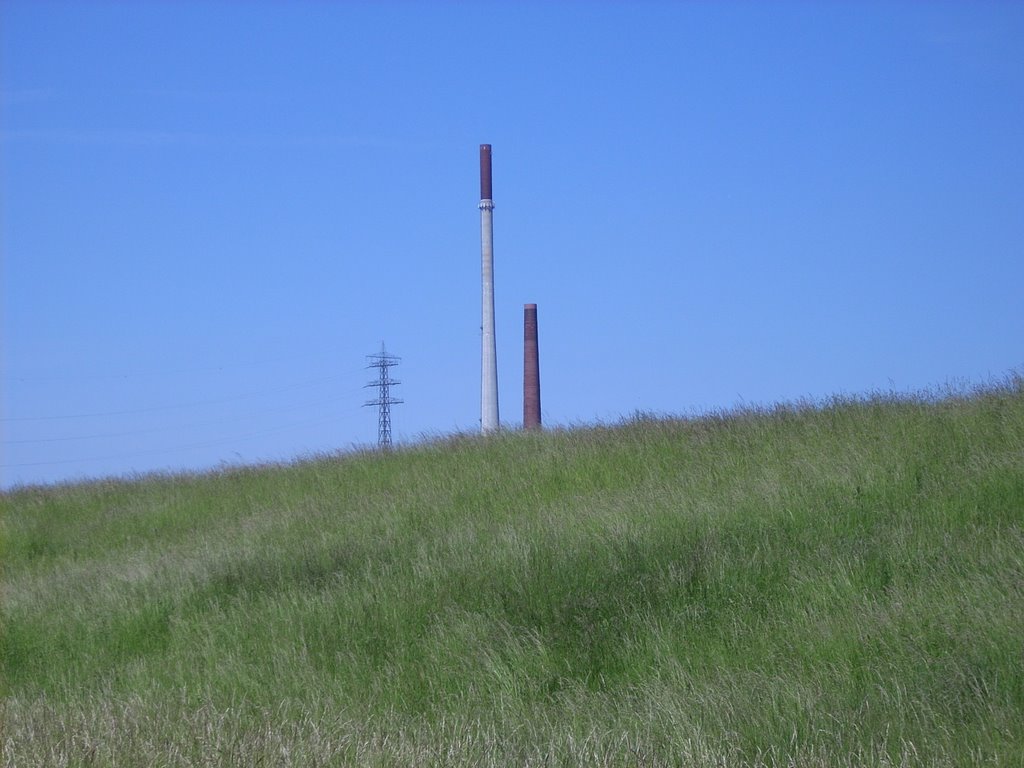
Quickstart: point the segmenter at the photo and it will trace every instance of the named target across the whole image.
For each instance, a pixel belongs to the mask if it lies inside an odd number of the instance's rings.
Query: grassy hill
[[[636,417],[617,426],[442,440],[386,454],[353,454],[282,466],[22,489],[3,494],[3,758],[6,766],[367,765],[650,765],[943,766],[1024,764],[1024,379],[1015,377],[985,391],[942,397],[867,397],[671,420]]]

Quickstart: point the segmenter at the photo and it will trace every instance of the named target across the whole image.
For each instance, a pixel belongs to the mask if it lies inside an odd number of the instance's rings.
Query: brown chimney
[[[541,423],[539,361],[537,310],[537,304],[524,304],[524,385],[523,408],[523,429],[540,429]]]

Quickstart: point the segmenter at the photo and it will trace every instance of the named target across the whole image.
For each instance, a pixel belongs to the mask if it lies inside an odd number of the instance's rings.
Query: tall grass
[[[3,495],[5,527],[2,664],[5,690],[3,754],[7,766],[120,765],[693,765],[908,766],[1021,765],[1024,752],[1024,382],[1018,378],[968,395],[852,398],[677,419],[634,418],[614,426],[441,440],[393,452],[322,457],[290,465],[20,489]]]

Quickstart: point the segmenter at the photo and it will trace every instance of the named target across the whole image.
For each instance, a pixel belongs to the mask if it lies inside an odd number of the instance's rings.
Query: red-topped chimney
[[[480,144],[480,176],[481,200],[492,200],[491,168],[491,144]]]

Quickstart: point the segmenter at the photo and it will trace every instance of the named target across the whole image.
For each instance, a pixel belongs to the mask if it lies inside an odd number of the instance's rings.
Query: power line
[[[177,423],[143,429],[49,438],[20,439],[16,440],[0,440],[0,445],[24,445],[79,441],[120,437],[127,437],[173,430],[177,431],[247,420],[270,414],[301,410],[305,408],[328,405],[347,399],[347,395],[336,395],[328,398],[282,407],[263,409],[232,417],[185,424]]]
[[[211,374],[247,368],[259,368],[301,360],[321,359],[323,355],[296,355],[243,362],[225,363],[206,366],[160,369],[132,370],[121,370],[116,372],[98,373],[64,373],[42,374],[30,372],[24,373],[7,370],[4,375],[9,381],[23,383],[37,383],[91,380],[121,380],[143,378],[165,378],[171,376],[199,374]],[[362,369],[355,369],[346,373],[352,374]]]
[[[287,425],[267,429],[241,435],[201,442],[113,455],[95,456],[73,459],[50,461],[7,464],[0,465],[0,468],[7,469],[63,465],[99,461],[130,459],[143,456],[169,453],[228,444],[254,439],[268,435],[305,427],[315,424],[321,424],[329,419],[319,417],[305,420]]]
[[[285,392],[339,379],[339,376],[330,376],[311,380],[297,384],[222,398],[208,400],[114,411],[42,416],[16,417],[2,417],[0,421],[7,422],[44,421],[67,420],[111,416],[138,414],[205,406],[232,402]]]

